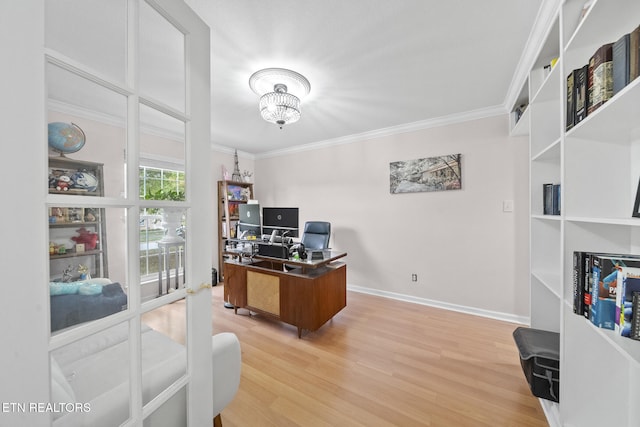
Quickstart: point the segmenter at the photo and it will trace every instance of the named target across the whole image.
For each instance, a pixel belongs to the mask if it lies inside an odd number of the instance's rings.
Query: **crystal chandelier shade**
[[[300,97],[306,96],[310,92],[310,87],[309,83],[305,77],[291,70],[276,68],[270,68],[261,70],[253,74],[249,80],[249,84],[252,90],[257,94],[261,96],[259,104],[259,109],[264,120],[278,125],[281,129],[286,124],[292,124],[299,120],[301,115],[300,102]]]
[[[286,124],[291,124],[299,120],[300,116],[300,100],[295,96],[286,92],[286,86],[278,84],[274,87],[274,91],[266,94],[260,98],[259,109],[264,120],[278,125],[282,128]]]

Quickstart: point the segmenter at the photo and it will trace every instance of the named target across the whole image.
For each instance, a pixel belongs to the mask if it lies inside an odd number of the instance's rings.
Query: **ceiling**
[[[545,16],[556,0],[186,0],[211,28],[212,124],[212,145],[222,149],[236,150],[259,157],[322,144],[354,140],[427,127],[440,123],[504,113],[515,103],[531,65],[528,61],[544,27]],[[126,60],[126,2],[105,2],[101,0],[79,0],[72,2],[47,2],[47,47],[76,59],[117,82],[125,81]],[[182,34],[141,1],[140,16],[141,33],[154,35],[140,39],[141,90],[151,93],[169,91],[168,99],[182,99],[168,88],[184,88],[184,46]],[[258,110],[258,96],[249,88],[248,79],[254,72],[267,67],[288,68],[307,76],[312,90],[302,101],[302,118],[296,123],[281,128],[263,120]],[[48,63],[48,86],[50,101],[120,117],[126,112],[126,97],[101,87]],[[73,26],[59,25],[60,22],[74,22]],[[178,82],[173,81],[173,76],[181,76]]]
[[[348,0],[187,0],[191,6],[211,27],[212,101],[212,140],[214,144],[258,155],[354,136],[374,135],[390,128],[418,127],[437,119],[482,111],[507,111],[511,91],[520,89],[522,81],[512,85],[543,0]],[[251,91],[247,82],[252,73],[266,67],[290,68],[306,76],[311,84],[311,92],[302,102],[302,118],[297,122],[282,129],[263,120],[258,110],[258,96]]]

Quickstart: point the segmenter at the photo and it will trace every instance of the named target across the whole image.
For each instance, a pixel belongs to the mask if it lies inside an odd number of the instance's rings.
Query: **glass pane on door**
[[[71,328],[115,314],[127,309],[128,305],[128,291],[126,245],[125,213],[124,209],[85,205],[81,206],[70,206],[52,205],[48,207],[49,237],[49,285],[51,329],[52,333],[59,333]]]
[[[127,0],[47,0],[45,15],[45,41],[46,47],[50,48],[105,75],[106,78],[121,82],[125,82],[127,50],[126,40],[127,28]]]
[[[147,404],[159,394],[186,374],[187,370],[186,347],[186,301],[182,299],[142,314],[142,378],[143,404]]]
[[[51,63],[47,65],[48,117],[49,136],[47,142],[49,151],[50,169],[49,193],[93,196],[124,197],[125,191],[125,161],[127,97]],[[62,173],[51,175],[51,168],[58,169]],[[78,162],[69,167],[64,162]],[[82,161],[92,163],[83,165]]]
[[[172,427],[187,427],[187,415],[186,407],[187,403],[186,394],[186,387],[183,387],[164,404],[146,418],[143,423],[143,427],[154,427],[170,425]]]
[[[128,322],[124,322],[52,351],[50,355],[52,402],[58,410],[53,413],[54,425],[103,426],[118,426],[130,417],[129,335]]]
[[[185,287],[187,227],[186,216],[186,210],[179,208],[160,208],[148,207],[140,209],[140,248],[139,255],[141,278],[141,298],[143,302],[167,295]]]
[[[140,5],[140,54],[139,58],[140,74],[140,88],[141,94],[161,102],[174,109],[181,112],[185,112],[185,43],[184,34],[151,7],[143,1]]]
[[[141,175],[139,183],[140,198],[148,200],[175,201],[184,201],[186,197],[186,185],[185,162],[186,151],[185,136],[185,123],[171,116],[141,103],[140,108],[140,163],[139,168],[149,168],[149,176]]]

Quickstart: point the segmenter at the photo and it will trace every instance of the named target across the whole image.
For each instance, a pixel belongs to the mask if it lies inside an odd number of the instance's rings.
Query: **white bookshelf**
[[[584,17],[580,18],[586,0],[565,0],[560,6],[534,63],[526,85],[529,89],[530,188],[531,206],[530,227],[531,249],[530,276],[531,300],[531,327],[561,332],[561,361],[560,404],[543,403],[550,425],[571,427],[640,426],[640,416],[634,410],[640,400],[640,342],[617,336],[614,332],[596,327],[582,316],[573,313],[572,255],[575,250],[640,254],[640,219],[631,217],[640,171],[640,78],[634,81],[575,127],[565,132],[566,77],[573,70],[585,65],[599,46],[616,40],[640,25],[640,0],[595,0]],[[542,214],[542,187],[544,183],[561,183],[561,215],[554,216]],[[551,72],[542,69],[555,56],[559,58]]]

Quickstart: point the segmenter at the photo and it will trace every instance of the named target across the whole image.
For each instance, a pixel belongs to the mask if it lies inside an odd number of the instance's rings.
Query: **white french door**
[[[60,387],[85,407],[51,414],[52,425],[199,426],[211,424],[212,391],[210,271],[212,256],[212,218],[210,162],[210,94],[209,29],[183,1],[170,0],[49,0],[45,1],[45,70],[47,109],[46,122],[71,123],[82,129],[86,140],[80,150],[61,154],[75,161],[100,165],[99,190],[72,182],[72,192],[47,191],[46,206],[53,257],[63,257],[72,276],[80,275],[64,282],[50,269],[48,275],[51,283],[78,284],[79,289],[102,289],[97,295],[96,309],[86,315],[74,301],[69,308],[50,296],[51,332],[48,346],[52,374],[50,399],[72,399],[59,394]],[[178,165],[184,175],[184,193],[170,199],[150,199],[148,194],[140,194],[139,179],[140,157],[150,155]],[[100,230],[95,258],[104,277],[87,277],[88,249],[50,231],[75,220],[79,229]],[[158,236],[144,251],[151,250],[156,276],[143,282],[140,268],[141,238],[141,219],[151,212],[162,218],[177,210],[177,224],[164,220],[152,232]],[[159,323],[158,312],[168,310],[175,314]],[[61,174],[60,170],[49,167],[49,178]],[[48,147],[48,157],[61,155]],[[125,298],[126,304],[113,303],[115,298]],[[64,317],[63,310],[70,310],[74,316]],[[53,325],[53,318],[62,319],[60,325]]]

